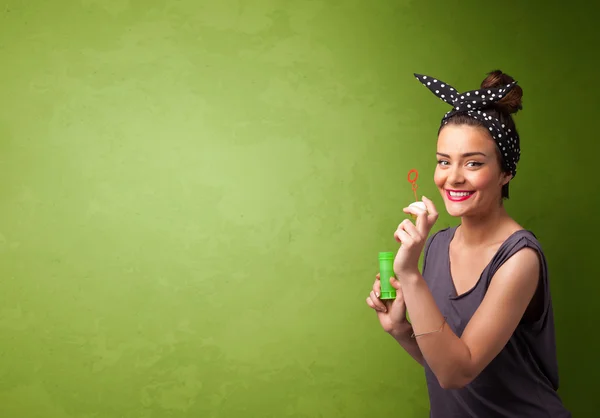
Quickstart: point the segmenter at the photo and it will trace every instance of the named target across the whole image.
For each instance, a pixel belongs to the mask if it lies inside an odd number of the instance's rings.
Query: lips
[[[457,190],[450,190],[446,189],[446,195],[449,200],[455,202],[461,202],[466,200],[470,198],[470,197],[475,193],[471,191]]]

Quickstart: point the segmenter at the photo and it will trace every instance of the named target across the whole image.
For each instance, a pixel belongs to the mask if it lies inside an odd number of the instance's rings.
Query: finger
[[[413,205],[405,208],[403,210],[404,213],[410,214],[411,218],[416,221],[418,218],[421,212],[425,212],[424,210],[420,208]]]
[[[376,310],[380,311],[381,312],[386,312],[387,310],[386,306],[383,303],[379,298],[380,297],[376,296],[374,291],[371,291],[369,296]]]
[[[421,238],[421,234],[419,230],[417,228],[410,220],[406,219],[401,223],[401,227],[400,229],[404,231],[407,234],[414,240],[418,240]]]
[[[413,215],[416,219],[415,221],[417,230],[419,230],[421,234],[427,234],[428,220],[428,211],[415,205],[403,209],[404,212]]]
[[[428,233],[429,224],[428,219],[428,212],[426,211],[421,211],[421,212],[417,217],[416,221],[415,222],[416,226],[416,230],[418,230],[421,236],[422,235],[427,235]]]
[[[376,280],[373,285],[373,291],[374,291],[376,296],[379,297],[381,293],[381,284],[380,280]]]
[[[427,210],[426,210],[415,205],[411,205],[413,206],[410,206],[403,208],[403,212],[408,214],[412,214],[413,215],[418,216],[422,213],[427,213]]]
[[[375,305],[371,298],[369,297],[367,297],[366,300],[367,305],[374,310],[379,313],[380,311]]]
[[[404,298],[402,290],[400,286],[399,285],[397,289],[396,287],[396,297],[394,301],[394,303],[404,303]]]
[[[404,303],[403,291],[402,290],[401,284],[399,280],[393,277],[389,280],[392,286],[396,291],[396,298],[394,299],[394,303]]]
[[[377,273],[376,278],[378,281],[380,278],[380,273]]]
[[[388,312],[392,307],[395,302],[396,299],[387,299],[389,300],[385,300],[384,302],[387,309]]]
[[[405,245],[412,244],[414,240],[413,239],[404,229],[399,227],[396,231],[394,235],[395,240]]]
[[[438,215],[438,213],[434,204],[431,200],[424,196],[423,195],[422,200],[425,205],[427,209],[428,214],[428,218],[433,219],[437,219]]]
[[[401,231],[401,230],[406,232],[406,226],[411,222],[407,219],[403,220],[398,226],[396,231],[394,235],[395,239],[399,242],[403,242],[400,237],[399,231]]]
[[[404,223],[404,231],[411,236],[411,237],[415,239],[419,239],[421,235],[419,229],[418,231],[418,227],[407,219]]]

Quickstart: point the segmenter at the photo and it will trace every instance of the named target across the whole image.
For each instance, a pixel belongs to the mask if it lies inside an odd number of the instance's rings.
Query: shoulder
[[[497,273],[501,273],[508,280],[524,280],[538,283],[540,264],[540,254],[537,249],[530,246],[524,246],[516,250],[514,254],[507,259],[499,269]]]
[[[502,292],[512,293],[516,296],[520,294],[526,299],[531,297],[539,282],[542,269],[545,264],[544,256],[539,242],[533,233],[527,230],[519,230],[512,234],[506,241],[503,250],[498,252],[497,266],[493,269],[494,271],[491,287],[502,286]]]
[[[509,239],[513,238],[515,241],[524,241],[535,245],[541,248],[541,244],[534,232],[527,229],[523,228],[515,231],[509,238]]]
[[[541,243],[539,241],[536,236],[532,231],[526,229],[522,229],[516,231],[507,239],[499,252],[501,265],[510,264],[508,265],[524,263],[524,267],[531,265],[538,265],[542,262],[545,262],[545,258]]]

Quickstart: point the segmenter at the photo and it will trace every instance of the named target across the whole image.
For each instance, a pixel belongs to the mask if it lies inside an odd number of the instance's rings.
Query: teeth
[[[449,192],[451,197],[462,197],[467,196],[471,194],[471,192]]]

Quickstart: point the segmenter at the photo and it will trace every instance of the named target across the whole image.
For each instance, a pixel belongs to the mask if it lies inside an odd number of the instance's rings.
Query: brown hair
[[[486,113],[491,116],[498,119],[510,129],[515,132],[517,131],[514,121],[511,115],[516,113],[522,109],[522,99],[523,91],[518,84],[499,101],[491,105],[489,109],[486,109]],[[481,88],[495,88],[512,83],[514,80],[510,75],[506,74],[499,70],[495,70],[487,74],[481,84]],[[456,114],[447,120],[447,124],[478,126],[485,127],[481,122],[464,114]],[[508,183],[502,187],[502,199],[509,199],[509,185]],[[501,161],[501,153],[498,151],[498,157]],[[442,125],[440,130],[446,125]]]

